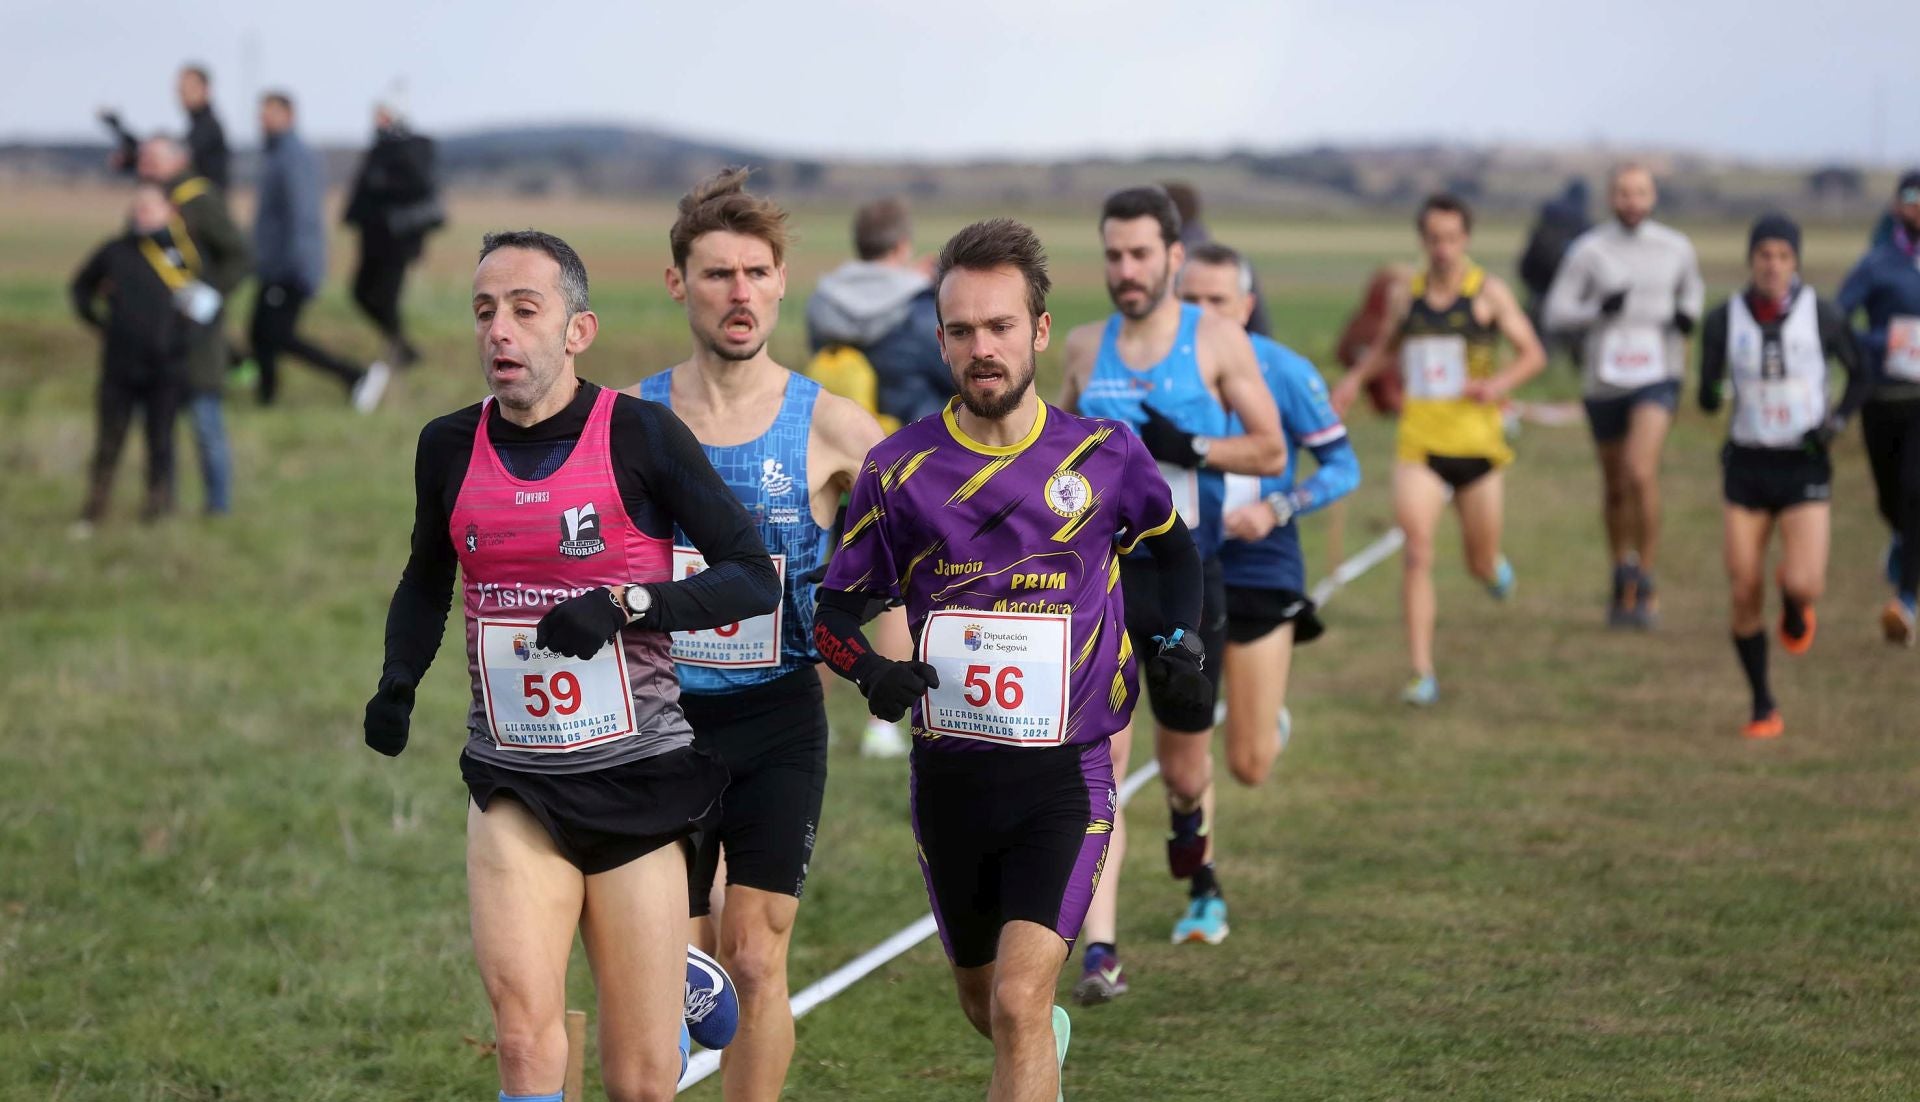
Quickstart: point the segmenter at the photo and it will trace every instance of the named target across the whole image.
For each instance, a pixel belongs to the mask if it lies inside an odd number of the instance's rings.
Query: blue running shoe
[[[684,1079],[690,1060],[691,1036],[684,1019],[679,1034],[678,1048],[681,1059],[681,1078]]]
[[[731,1042],[737,1029],[739,1014],[737,990],[730,977],[716,960],[690,944],[687,948],[687,966],[684,1008],[684,1021],[693,1039],[708,1049],[722,1049]]]
[[[1418,707],[1432,706],[1438,702],[1439,694],[1436,678],[1432,674],[1416,675],[1403,690],[1402,699],[1406,704]]]
[[[1186,914],[1173,926],[1172,943],[1202,942],[1216,946],[1228,936],[1227,906],[1223,898],[1217,895],[1209,894],[1191,899]]]
[[[1059,1086],[1057,1090],[1056,1102],[1064,1102],[1064,1064],[1070,1043],[1071,1027],[1069,1015],[1063,1007],[1056,1005],[1052,1009],[1052,1025],[1056,1043],[1056,1052]]]
[[[1515,572],[1508,558],[1502,554],[1497,562],[1493,581],[1487,583],[1487,591],[1495,600],[1502,601],[1509,599],[1514,590],[1516,582]]]
[[[1289,744],[1293,727],[1290,711],[1284,704],[1280,711],[1277,722],[1278,750],[1283,753]]]
[[[1903,548],[1903,542],[1901,536],[1896,533],[1891,538],[1887,551],[1884,565],[1885,577],[1888,585],[1897,589],[1899,584],[1900,566]]]

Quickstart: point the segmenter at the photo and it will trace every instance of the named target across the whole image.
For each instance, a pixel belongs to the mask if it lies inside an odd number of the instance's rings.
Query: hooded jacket
[[[879,412],[893,416],[905,424],[940,411],[955,392],[950,371],[941,356],[936,334],[938,325],[933,289],[927,278],[914,269],[856,259],[824,275],[806,308],[810,350],[816,352],[829,345],[847,345],[862,351],[877,373]]]

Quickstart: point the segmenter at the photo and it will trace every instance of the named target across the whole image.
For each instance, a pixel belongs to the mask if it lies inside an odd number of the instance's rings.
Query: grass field
[[[1745,692],[1728,645],[1719,546],[1718,425],[1685,413],[1667,454],[1666,626],[1651,636],[1606,633],[1596,480],[1583,427],[1527,429],[1511,479],[1508,548],[1521,574],[1515,601],[1493,605],[1466,576],[1451,541],[1440,557],[1442,706],[1414,715],[1396,702],[1404,671],[1394,563],[1363,577],[1331,606],[1329,635],[1294,664],[1295,741],[1266,790],[1222,789],[1220,839],[1235,934],[1218,949],[1164,944],[1181,901],[1153,841],[1165,827],[1155,786],[1135,806],[1121,927],[1134,993],[1108,1007],[1077,1012],[1067,1093],[1082,1099],[1896,1099],[1920,1095],[1920,858],[1913,841],[1920,784],[1915,656],[1877,641],[1879,526],[1856,435],[1837,452],[1834,558],[1819,647],[1803,660],[1772,655],[1789,737],[1763,746],[1741,741]],[[476,201],[461,204],[408,299],[428,357],[374,417],[353,417],[330,384],[293,365],[280,409],[229,402],[239,476],[237,516],[212,524],[194,517],[198,477],[183,470],[184,516],[150,529],[123,518],[86,544],[64,538],[81,493],[97,351],[66,309],[64,279],[121,215],[118,194],[12,193],[0,225],[0,605],[6,648],[0,691],[0,1098],[78,1100],[491,1099],[488,1011],[469,958],[461,855],[464,793],[455,766],[466,690],[455,632],[420,694],[412,750],[392,761],[363,748],[358,721],[379,665],[384,608],[408,546],[413,438],[422,422],[481,393],[464,306],[479,230],[532,223],[572,238],[588,260],[603,330],[582,374],[622,386],[681,357],[685,323],[661,289],[667,207]],[[926,943],[801,1021],[790,1097],[963,1100],[981,1096],[991,1054],[958,1015],[937,943]],[[862,760],[837,746],[821,836],[792,954],[797,989],[923,914],[900,764]],[[1257,224],[1224,219],[1214,229],[1259,260],[1282,338],[1321,360],[1370,266],[1413,252],[1407,224]],[[1054,257],[1059,325],[1105,313],[1090,213],[1035,215]],[[844,211],[803,211],[779,356],[799,363],[803,295],[844,250]],[[1353,427],[1368,477],[1349,510],[1347,548],[1386,528],[1391,426],[1362,416]],[[374,340],[345,304],[343,242],[333,285],[310,314],[315,334],[370,355]],[[1862,243],[1860,227],[1811,228],[1808,274],[1829,290]],[[1695,230],[1716,298],[1734,286],[1745,230],[1711,225]],[[1519,226],[1483,230],[1477,253],[1499,271],[1517,251]],[[944,210],[923,216],[923,248],[968,219]],[[1326,570],[1324,520],[1305,525],[1314,576]],[[121,471],[121,518],[137,505],[131,468]],[[835,720],[855,731],[854,698],[839,693]],[[1571,395],[1563,368],[1538,393]],[[577,956],[575,1006],[591,1000]]]

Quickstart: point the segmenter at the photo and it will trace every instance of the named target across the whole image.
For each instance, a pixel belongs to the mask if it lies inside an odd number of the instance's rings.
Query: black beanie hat
[[[1761,242],[1769,240],[1784,240],[1792,249],[1797,259],[1801,251],[1801,229],[1791,218],[1779,213],[1769,213],[1762,216],[1755,221],[1751,229],[1749,239],[1749,257]]]
[[[1895,189],[1895,197],[1897,202],[1901,195],[1910,189],[1920,189],[1920,169],[1906,171],[1900,178]]]

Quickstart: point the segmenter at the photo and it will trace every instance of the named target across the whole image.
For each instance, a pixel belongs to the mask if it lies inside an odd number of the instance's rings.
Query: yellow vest
[[[1416,398],[1417,389],[1409,379],[1399,425],[1397,455],[1402,461],[1423,462],[1430,456],[1486,459],[1501,467],[1514,458],[1506,442],[1499,405],[1458,398]],[[1457,337],[1464,341],[1466,376],[1472,380],[1488,380],[1497,372],[1496,349],[1499,333],[1495,326],[1476,321],[1473,305],[1487,278],[1483,269],[1470,262],[1456,299],[1444,309],[1435,309],[1426,301],[1427,275],[1423,271],[1413,278],[1410,288],[1413,300],[1401,327],[1403,369],[1416,358],[1405,355],[1405,343],[1416,339]]]

